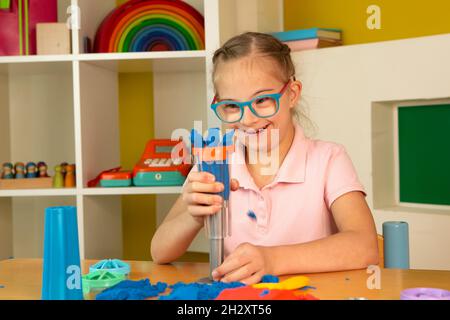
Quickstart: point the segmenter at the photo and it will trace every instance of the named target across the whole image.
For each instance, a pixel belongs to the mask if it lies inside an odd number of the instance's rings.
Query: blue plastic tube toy
[[[46,209],[45,214],[44,245],[42,296],[42,300],[82,300],[83,298],[80,262],[78,233],[76,207],[52,207]]]

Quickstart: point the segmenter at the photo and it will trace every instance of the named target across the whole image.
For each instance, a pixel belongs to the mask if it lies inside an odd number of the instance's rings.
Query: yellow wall
[[[152,73],[128,73],[130,74],[119,74],[119,101],[120,123],[121,155],[121,163],[122,167],[131,170],[142,154],[148,140],[154,137],[153,102],[153,78]],[[134,195],[132,196],[122,196],[122,203],[123,245],[123,258],[130,260],[151,260],[150,249],[151,239],[156,229],[156,196],[152,195]],[[117,6],[124,3],[128,0],[117,0]]]
[[[132,169],[141,156],[146,144],[149,139],[162,137],[154,137],[153,98],[153,73],[129,73],[119,75],[119,102],[121,157],[121,164],[124,169]],[[122,196],[123,250],[123,258],[129,260],[151,260],[150,247],[151,239],[156,229],[156,195],[140,195],[136,196]],[[193,261],[208,262],[208,254],[188,252],[177,260],[182,261]],[[118,6],[128,0],[117,0]]]
[[[154,137],[153,104],[153,79],[151,73],[127,73],[119,75],[119,101],[121,152],[121,164],[124,169],[132,169],[141,156],[148,140]],[[134,196],[122,196],[122,214],[124,259],[137,260],[150,260],[150,242],[156,227],[156,200],[154,195],[138,195]]]
[[[290,30],[317,27],[339,28],[343,30],[344,44],[354,44],[425,36],[446,33],[450,33],[450,24],[449,20],[450,6],[450,0],[430,0],[426,1],[420,0],[285,0],[285,30]],[[365,12],[369,5],[378,5],[381,10],[381,30],[369,30],[365,24],[369,15]]]

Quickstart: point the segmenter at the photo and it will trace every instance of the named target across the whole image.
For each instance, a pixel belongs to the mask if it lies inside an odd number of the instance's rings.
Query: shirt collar
[[[267,187],[280,183],[303,183],[305,180],[306,165],[308,146],[308,140],[305,136],[303,130],[300,125],[295,124],[295,134],[290,148],[272,183],[266,186]],[[245,148],[238,140],[236,143],[236,149],[232,156],[232,160],[231,173],[232,177],[238,180],[240,187],[248,189],[258,190],[256,185],[248,170],[245,160]]]

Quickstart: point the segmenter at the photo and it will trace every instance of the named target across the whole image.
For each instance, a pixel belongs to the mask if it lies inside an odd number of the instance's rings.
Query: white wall
[[[220,39],[222,44],[230,38],[240,33],[249,31],[268,32],[273,32],[282,31],[284,26],[283,27],[284,0],[278,0],[219,0],[220,16]]]
[[[381,107],[377,102],[450,98],[450,34],[403,40],[316,50],[294,53],[298,76],[303,83],[303,104],[308,106],[311,118],[318,128],[315,138],[341,143],[345,145],[357,169],[360,178],[368,194],[367,200],[373,211],[379,233],[383,232],[381,226],[384,221],[399,220],[408,221],[410,229],[410,246],[411,268],[424,269],[441,269],[450,270],[450,207],[409,208],[404,205],[386,202],[384,206],[379,203],[374,210],[373,161],[380,154],[373,154],[372,142],[376,145],[379,141],[371,141],[380,122],[372,123],[372,108]]]

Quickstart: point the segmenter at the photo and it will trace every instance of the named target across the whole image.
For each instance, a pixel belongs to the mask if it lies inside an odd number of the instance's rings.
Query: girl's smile
[[[270,124],[267,124],[263,126],[258,128],[252,128],[242,129],[244,128],[239,129],[240,131],[246,135],[251,136],[253,136],[258,135],[262,133],[266,133],[267,129],[269,128]]]

